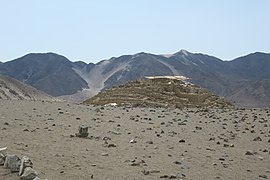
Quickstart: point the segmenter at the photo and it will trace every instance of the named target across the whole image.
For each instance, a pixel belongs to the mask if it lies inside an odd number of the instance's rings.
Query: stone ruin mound
[[[85,101],[84,100],[84,104],[101,105],[108,105],[113,104],[119,106],[146,107],[159,107],[182,108],[186,107],[191,108],[209,107],[216,108],[230,108],[233,106],[223,98],[215,95],[211,93],[206,89],[190,83],[181,80],[178,78],[158,77],[156,78],[151,78],[138,80],[129,82],[129,83],[108,89],[101,92],[95,96]]]

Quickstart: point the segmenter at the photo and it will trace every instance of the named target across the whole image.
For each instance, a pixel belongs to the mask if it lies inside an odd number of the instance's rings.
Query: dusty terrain
[[[252,179],[270,179],[270,110],[236,110],[195,108],[185,109],[143,108],[111,107],[98,107],[70,104],[58,102],[41,102],[0,100],[0,147],[8,146],[8,154],[26,155],[30,157],[34,164],[34,169],[39,172],[39,177],[43,180],[79,179],[83,180],[96,179],[137,179]],[[81,124],[89,125],[89,138],[83,138],[73,137]],[[19,179],[17,173],[11,174],[0,165],[0,179],[11,180]]]

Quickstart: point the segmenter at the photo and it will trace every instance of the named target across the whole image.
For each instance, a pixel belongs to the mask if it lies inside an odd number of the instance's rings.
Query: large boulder
[[[20,177],[21,180],[32,180],[37,179],[38,175],[36,171],[30,167],[27,167],[25,168],[23,173]]]
[[[28,167],[29,167],[33,168],[33,164],[31,160],[26,156],[23,156],[22,160],[21,158],[21,163],[19,171],[19,176],[21,176],[24,172],[24,170]]]

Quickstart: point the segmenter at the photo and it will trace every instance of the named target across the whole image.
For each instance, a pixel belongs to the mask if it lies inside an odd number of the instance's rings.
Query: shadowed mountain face
[[[54,100],[54,98],[42,92],[38,91],[38,90],[19,81],[10,77],[0,76],[0,99],[15,100]]]
[[[44,54],[30,54],[9,62],[0,65],[0,70],[1,74],[9,76],[19,80],[53,96],[56,96],[75,93],[83,88],[88,88],[87,83],[77,74],[72,70],[73,63],[66,58],[62,56],[56,54],[50,53]],[[74,64],[75,66],[78,64]]]
[[[270,54],[262,53],[256,53],[241,57],[231,61],[223,61],[215,57],[202,54],[196,54],[183,50],[171,55],[157,55],[145,53],[140,53],[133,55],[126,55],[102,61],[96,64],[87,64],[83,62],[72,62],[62,56],[53,53],[41,54],[30,54],[16,60],[0,64],[0,74],[8,75],[33,86],[53,96],[60,96],[64,99],[76,101],[82,101],[88,97],[92,97],[102,90],[117,85],[126,83],[131,80],[139,79],[145,76],[172,75],[183,75],[191,78],[191,82],[200,86],[208,89],[215,94],[224,97],[238,105],[246,107],[270,107],[270,99],[268,82],[270,81]]]

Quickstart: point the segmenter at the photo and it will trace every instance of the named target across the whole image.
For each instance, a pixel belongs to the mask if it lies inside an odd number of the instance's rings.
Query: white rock
[[[130,140],[130,143],[136,143],[138,142],[134,139]]]
[[[2,156],[6,156],[7,154],[6,153],[7,147],[3,147],[5,148],[0,148],[0,155]]]

